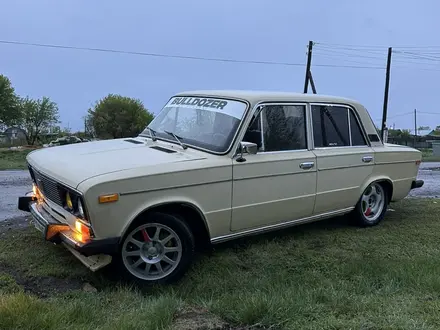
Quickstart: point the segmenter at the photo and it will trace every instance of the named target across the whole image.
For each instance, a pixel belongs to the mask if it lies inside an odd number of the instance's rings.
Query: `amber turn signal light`
[[[119,197],[119,195],[115,193],[116,194],[112,194],[104,195],[99,196],[99,203],[105,203],[114,202],[118,201]]]

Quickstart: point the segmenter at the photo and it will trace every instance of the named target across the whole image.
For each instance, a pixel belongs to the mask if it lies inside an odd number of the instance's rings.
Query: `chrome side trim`
[[[376,160],[375,165],[387,165],[399,163],[414,163],[414,165],[416,160],[401,160],[401,161],[385,162],[377,162]]]
[[[230,234],[217,237],[211,239],[211,244],[216,244],[241,237],[249,236],[272,231],[283,228],[290,227],[315,221],[322,220],[336,216],[345,214],[353,210],[354,206],[349,208],[343,209],[337,211],[329,212],[305,218],[290,221],[272,225],[261,227]]]
[[[375,164],[371,163],[359,163],[361,164],[347,165],[341,166],[337,166],[325,168],[320,168],[317,170],[321,172],[324,171],[332,170],[345,169],[349,168],[360,167],[373,166]]]
[[[191,184],[179,185],[171,186],[156,188],[133,191],[121,192],[118,195],[123,196],[137,194],[150,192],[157,191],[172,189],[184,188],[196,186],[206,185],[219,183],[228,182],[232,182],[232,179],[225,179],[221,180],[216,180],[207,182],[203,182]]]
[[[301,171],[296,171],[294,172],[284,172],[280,173],[268,174],[259,175],[244,177],[236,178],[235,177],[233,181],[236,182],[246,180],[258,179],[263,178],[274,177],[285,176],[302,175],[305,173]],[[313,170],[307,171],[310,173],[316,172],[316,169],[311,169]]]

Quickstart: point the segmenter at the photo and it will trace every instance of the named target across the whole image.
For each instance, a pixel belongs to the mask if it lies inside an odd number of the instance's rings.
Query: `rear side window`
[[[314,143],[315,148],[330,147],[357,146],[363,146],[367,144],[360,125],[353,111],[349,107],[343,106],[321,105],[312,105],[312,119]]]
[[[333,147],[350,146],[350,139],[348,119],[348,110],[346,107],[321,105],[312,105],[312,119],[313,129],[314,145],[316,148],[323,147]]]

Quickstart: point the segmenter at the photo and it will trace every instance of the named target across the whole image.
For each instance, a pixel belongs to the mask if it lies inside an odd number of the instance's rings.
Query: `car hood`
[[[141,139],[117,139],[113,140],[108,140],[92,142],[88,142],[52,147],[40,149],[30,153],[27,157],[28,163],[37,170],[75,189],[80,183],[89,178],[105,174],[141,167],[155,166],[168,163],[191,161],[205,158],[200,153],[193,150],[189,151],[182,151],[164,144],[148,143]]]

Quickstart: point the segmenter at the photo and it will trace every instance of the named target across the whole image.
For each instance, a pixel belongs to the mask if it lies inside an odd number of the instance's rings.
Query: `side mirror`
[[[258,151],[258,147],[256,143],[242,141],[240,144],[240,148],[242,153],[245,152],[249,154],[256,154]]]
[[[258,148],[257,144],[249,142],[241,141],[239,147],[239,155],[236,160],[238,162],[243,162],[247,160],[243,157],[244,152],[245,153],[251,154],[255,154],[258,152]]]

